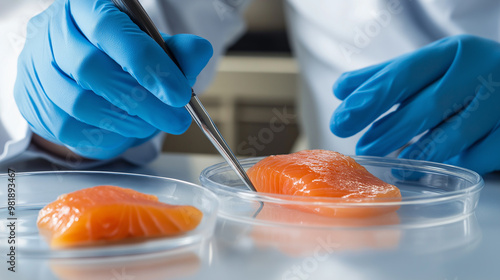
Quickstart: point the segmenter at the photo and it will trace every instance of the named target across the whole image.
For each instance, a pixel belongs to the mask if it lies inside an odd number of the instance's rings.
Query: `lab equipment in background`
[[[303,146],[297,147],[297,143],[302,140],[298,123],[299,116],[296,107],[296,99],[300,90],[299,69],[295,59],[292,55],[288,41],[282,0],[253,0],[243,14],[248,30],[228,50],[227,55],[221,59],[215,79],[210,87],[200,95],[200,98],[226,139],[229,146],[240,156],[257,156],[288,153],[294,150],[307,148]],[[185,134],[166,137],[163,148],[167,152],[216,153],[208,141],[198,141],[201,135],[196,127],[192,126]]]

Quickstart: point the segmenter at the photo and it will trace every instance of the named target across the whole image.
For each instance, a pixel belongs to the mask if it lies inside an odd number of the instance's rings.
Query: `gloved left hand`
[[[500,169],[500,44],[492,40],[466,35],[460,35],[443,39],[414,52],[375,66],[343,74],[334,85],[334,94],[344,102],[337,108],[332,117],[330,127],[333,133],[341,137],[351,136],[374,122],[357,144],[356,150],[357,154],[384,156],[404,146],[417,135],[424,134],[417,141],[404,149],[398,157],[449,163],[471,169],[481,174]],[[374,121],[395,105],[399,105],[396,110]]]

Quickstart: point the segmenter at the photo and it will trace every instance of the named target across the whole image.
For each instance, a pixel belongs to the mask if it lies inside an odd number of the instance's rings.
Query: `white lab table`
[[[381,230],[360,233],[351,231],[322,233],[314,232],[279,234],[272,229],[263,230],[271,237],[267,242],[261,240],[262,232],[257,236],[252,226],[220,220],[214,237],[207,242],[182,251],[147,257],[125,257],[111,260],[107,259],[71,261],[53,261],[41,259],[20,259],[16,274],[7,272],[5,262],[0,267],[0,279],[58,279],[57,275],[63,279],[107,279],[111,280],[186,279],[281,279],[295,280],[316,279],[437,279],[441,280],[486,279],[500,279],[500,173],[485,176],[485,186],[481,193],[479,204],[474,215],[448,224],[424,228],[385,231]],[[197,183],[201,169],[223,160],[219,156],[184,154],[165,154],[147,166],[139,167],[122,162],[117,162],[98,169],[102,170],[139,173],[175,178]],[[12,166],[18,172],[26,171],[53,170],[54,166],[42,160],[26,162],[13,162],[6,166],[0,164],[0,171]]]

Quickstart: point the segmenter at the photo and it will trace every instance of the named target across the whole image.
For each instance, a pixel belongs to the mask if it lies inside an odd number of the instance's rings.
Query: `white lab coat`
[[[330,116],[340,102],[332,95],[332,85],[341,73],[384,61],[398,55],[412,51],[443,37],[463,33],[469,33],[496,40],[500,40],[500,1],[494,0],[357,0],[353,1],[337,0],[285,0],[287,18],[292,46],[299,63],[303,82],[303,91],[298,101],[302,129],[306,136],[309,148],[322,148],[335,150],[347,154],[354,154],[354,147],[362,132],[350,138],[342,139],[335,136],[329,130]],[[0,162],[23,154],[31,157],[43,155],[53,160],[58,160],[30,146],[31,131],[16,109],[12,94],[15,77],[16,59],[22,48],[27,19],[45,8],[53,0],[0,0],[0,109]],[[226,46],[242,32],[244,27],[240,14],[249,1],[243,0],[141,0],[144,6],[159,28],[165,33],[193,33],[209,39],[214,47],[214,58],[201,75],[195,87],[199,93],[212,79],[217,60],[223,53]],[[154,157],[160,150],[161,137],[126,152],[122,157],[137,163],[146,162]],[[72,166],[72,162],[60,161],[58,163]]]

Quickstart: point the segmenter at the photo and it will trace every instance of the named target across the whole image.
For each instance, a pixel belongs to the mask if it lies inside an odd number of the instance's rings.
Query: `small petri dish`
[[[10,215],[7,198],[7,188],[0,188],[0,197],[5,198],[0,201],[0,239],[5,240],[11,236],[15,235],[16,254],[30,258],[80,258],[136,255],[178,250],[208,240],[213,234],[217,218],[218,204],[218,199],[212,192],[198,185],[174,179],[146,175],[111,172],[87,171],[56,171],[48,172],[16,173],[14,178],[16,203],[14,213]],[[144,193],[156,195],[161,202],[176,205],[190,205],[198,208],[204,214],[201,223],[193,230],[181,235],[155,239],[132,243],[73,249],[51,249],[48,244],[39,233],[36,223],[39,210],[62,194],[98,185],[113,185],[136,190]],[[9,178],[9,174],[0,174],[0,178],[6,185]],[[15,222],[14,235],[7,226],[11,222]],[[7,242],[0,245],[5,246]]]
[[[399,188],[403,198],[395,200],[360,199],[346,203],[342,198],[302,197],[262,193],[250,192],[228,165],[224,163],[217,164],[204,169],[199,177],[202,185],[215,193],[219,198],[220,206],[218,215],[224,219],[240,223],[248,223],[253,225],[332,228],[361,227],[395,227],[399,229],[435,226],[462,220],[473,212],[477,205],[480,192],[484,185],[482,177],[473,171],[449,165],[424,161],[364,156],[352,156],[355,160],[378,178]],[[357,213],[368,210],[378,214],[368,218],[336,217],[328,217],[307,213],[299,209],[312,209],[316,207],[329,208],[343,211],[345,213]],[[249,158],[240,162],[246,170],[263,158]]]

